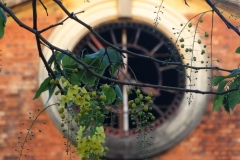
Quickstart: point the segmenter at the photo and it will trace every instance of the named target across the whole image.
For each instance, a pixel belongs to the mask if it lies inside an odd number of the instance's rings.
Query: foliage
[[[80,127],[77,138],[78,146],[78,154],[83,158],[98,158],[103,156],[108,149],[103,147],[101,143],[104,143],[105,139],[105,135],[103,131],[103,124],[105,116],[108,112],[106,105],[110,105],[119,104],[122,100],[122,95],[118,85],[114,84],[109,85],[105,84],[103,85],[99,84],[99,79],[87,71],[72,58],[60,52],[56,51],[48,60],[48,64],[54,66],[54,73],[57,78],[53,79],[50,77],[46,78],[36,93],[34,99],[38,98],[42,92],[49,90],[49,96],[48,100],[50,99],[57,85],[61,85],[62,91],[59,104],[63,107],[59,109],[59,113],[62,119],[67,118],[63,110],[78,106],[80,112],[76,115],[71,116]],[[111,76],[123,65],[123,61],[119,52],[111,49],[101,49],[97,52],[92,54],[85,55],[83,59],[70,52],[70,54],[81,60],[100,75],[104,74],[107,69]],[[55,95],[59,94],[59,91],[55,91]],[[89,134],[85,134],[88,129]],[[62,76],[60,79],[57,77]]]
[[[49,95],[46,106],[49,100],[53,95],[58,96],[59,115],[65,123],[76,123],[78,127],[77,138],[77,153],[83,159],[98,159],[106,154],[108,148],[104,146],[105,139],[104,126],[104,120],[112,107],[116,108],[121,104],[123,97],[119,84],[132,85],[127,92],[129,96],[134,94],[135,98],[128,101],[129,108],[128,112],[132,121],[132,125],[136,125],[138,129],[136,132],[145,136],[145,127],[154,128],[148,124],[156,119],[151,112],[153,108],[149,107],[153,102],[153,93],[149,92],[144,95],[139,87],[153,87],[171,90],[200,93],[205,94],[206,92],[192,89],[193,84],[191,79],[193,70],[196,69],[195,74],[200,69],[217,69],[212,67],[194,67],[192,63],[197,61],[203,64],[205,62],[196,58],[196,54],[206,54],[206,45],[199,51],[195,51],[194,45],[204,43],[196,35],[200,28],[205,38],[209,38],[210,34],[198,26],[205,21],[203,17],[209,11],[199,14],[197,23],[193,23],[190,19],[187,23],[179,25],[182,27],[177,33],[177,37],[175,45],[180,49],[184,49],[186,54],[180,56],[183,60],[187,54],[191,58],[191,64],[177,64],[173,62],[171,58],[174,56],[174,52],[170,53],[170,58],[163,62],[158,60],[153,57],[145,57],[129,51],[122,50],[107,42],[101,37],[89,26],[82,22],[72,13],[70,14],[62,5],[60,1],[54,0],[66,13],[68,17],[78,22],[85,26],[103,43],[105,47],[94,53],[78,55],[68,50],[58,48],[43,38],[37,29],[37,24],[32,29],[22,23],[21,26],[36,35],[39,54],[45,65],[49,76],[42,82],[33,99],[37,99],[43,92],[48,91]],[[191,69],[190,75],[185,75],[190,81],[190,89],[176,88],[169,86],[154,85],[150,84],[126,82],[114,79],[126,66],[123,61],[123,52],[135,56],[148,59],[166,65],[180,65]],[[227,76],[217,76],[212,79],[212,86],[218,86],[217,92],[207,92],[215,95],[213,105],[213,112],[223,107],[228,114],[234,109],[236,105],[240,103],[240,69],[235,69]],[[20,24],[18,19],[4,3],[0,2],[0,39],[4,34],[4,29],[6,22],[6,17],[5,12],[7,12],[16,22]],[[51,57],[46,61],[41,49],[41,43],[44,43],[52,52]],[[185,39],[190,37],[182,37],[181,33],[185,30],[191,31],[193,40],[191,44],[186,44]],[[74,108],[78,109],[78,115],[69,111]],[[141,139],[140,146],[144,146],[145,141]],[[240,47],[238,47],[235,52],[240,54]],[[36,8],[33,7],[33,14],[36,15]],[[44,29],[47,30],[55,26],[54,25]],[[69,129],[74,132],[74,127]],[[106,80],[104,83],[99,80]],[[33,5],[37,1],[33,0]],[[189,104],[192,97],[190,95]],[[64,123],[60,126],[64,127]],[[184,2],[188,5],[187,1]]]
[[[5,13],[1,7],[0,9],[0,40],[2,38],[4,34],[4,30],[7,19]],[[6,6],[6,3],[5,4]]]
[[[230,115],[230,109],[232,109],[233,110],[238,103],[239,105],[240,99],[240,86],[239,88],[240,82],[240,76],[239,78],[240,73],[240,69],[237,69],[233,71],[227,76],[215,76],[212,82],[213,86],[217,86],[218,84],[218,92],[223,92],[229,90],[234,90],[231,92],[226,94],[220,95],[215,95],[214,100],[213,111],[215,111],[219,109],[223,106],[227,113]],[[230,78],[230,80],[223,80],[225,79],[229,78],[228,79]]]
[[[240,47],[238,47],[235,52],[238,53],[240,53]]]

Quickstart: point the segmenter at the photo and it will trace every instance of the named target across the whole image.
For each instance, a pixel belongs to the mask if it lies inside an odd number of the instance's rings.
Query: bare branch
[[[213,11],[217,13],[217,14],[222,20],[226,25],[228,28],[229,29],[231,29],[235,32],[240,36],[240,32],[237,27],[233,26],[231,23],[226,20],[226,19],[216,7],[212,4],[210,0],[206,0],[206,1],[208,4],[213,10]]]
[[[43,62],[48,72],[49,76],[53,78],[54,79],[56,79],[56,77],[52,69],[48,64],[47,61],[44,56],[42,52],[41,43],[39,37],[40,34],[38,33],[37,28],[37,13],[36,0],[34,0],[32,1],[33,17],[33,29],[36,31],[35,34],[36,41],[39,55]],[[58,87],[61,91],[63,94],[63,90],[60,84],[57,85]]]
[[[46,7],[42,1],[43,0],[39,0],[42,5],[44,8],[46,12],[46,13],[48,17],[48,12]]]
[[[195,70],[205,69],[220,70],[230,72],[234,71],[233,70],[221,69],[223,68],[215,67],[199,67],[189,66],[184,64],[180,62],[170,62],[162,61],[152,57],[153,56],[148,56],[137,54],[133,52],[127,50],[121,49],[114,45],[110,43],[105,40],[89,25],[85,23],[76,17],[74,13],[70,13],[63,5],[61,1],[57,0],[52,0],[57,3],[61,8],[68,16],[69,17],[79,23],[85,27],[93,34],[97,37],[99,41],[100,41],[104,44],[116,50],[121,53],[126,53],[133,56],[147,59],[166,65],[175,65],[182,66],[188,68],[197,69]]]
[[[49,26],[39,31],[39,33],[42,33],[50,29],[59,25],[63,25],[63,23],[70,17],[68,17],[66,18],[60,22]]]
[[[189,6],[187,2],[187,0],[184,0],[185,4],[185,5]]]
[[[54,78],[55,76],[52,70],[47,63],[43,55],[40,44],[40,40],[46,44],[51,50],[57,50],[70,57],[83,66],[86,70],[87,71],[91,73],[92,75],[104,80],[117,83],[118,84],[122,84],[135,86],[142,87],[149,87],[162,89],[167,90],[174,90],[184,92],[188,92],[204,94],[212,94],[221,95],[234,91],[238,90],[238,88],[222,92],[203,91],[197,90],[187,89],[183,88],[166,86],[149,84],[141,83],[126,82],[114,79],[100,75],[91,70],[91,66],[90,66],[79,59],[65,50],[59,48],[53,45],[44,38],[37,30],[30,27],[20,21],[9,8],[5,7],[2,3],[0,3],[0,7],[4,9],[19,25],[20,26],[31,32],[36,35],[36,39],[38,44],[39,54],[42,59],[43,60],[46,67],[53,77]],[[104,43],[108,44],[119,51],[125,51],[126,50],[122,50],[116,47],[102,39],[91,27],[78,19],[73,13],[71,15],[67,10],[69,17],[75,20],[83,25],[87,28],[94,34],[100,38]],[[216,67],[201,67],[203,69],[212,69],[221,70],[220,68]],[[185,67],[196,69],[200,69],[200,67],[194,67],[184,65],[187,66]],[[175,62],[174,64],[170,63],[173,65],[181,65],[183,66],[183,64]],[[222,69],[225,71],[231,72],[233,70],[228,70]],[[150,59],[154,59],[151,57],[145,56]],[[128,51],[126,52],[133,53],[129,51]],[[60,3],[61,4],[62,3],[58,1],[58,3]],[[33,16],[36,17],[36,15]],[[58,0],[53,0],[56,1]],[[33,13],[34,15],[34,10]],[[34,24],[36,23],[35,21]]]
[[[27,138],[34,124],[38,118],[44,111],[50,107],[59,104],[57,103],[50,105],[44,108],[35,118],[30,126],[27,130],[28,130],[23,143],[21,147],[20,153],[18,159],[20,160],[20,158],[21,158],[25,143],[27,142]]]

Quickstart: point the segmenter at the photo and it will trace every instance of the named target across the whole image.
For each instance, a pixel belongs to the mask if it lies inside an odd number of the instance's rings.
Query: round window
[[[96,27],[95,29],[103,38],[117,46],[139,54],[150,56],[163,61],[168,60],[170,57],[175,62],[182,62],[179,54],[172,43],[160,32],[152,26],[143,23],[126,20],[121,20],[119,21],[109,22]],[[124,74],[117,78],[124,81],[136,81],[133,77],[137,78],[138,82],[148,83],[158,85],[177,87],[185,87],[185,80],[184,76],[185,71],[183,67],[179,66],[174,66],[164,65],[144,59],[125,55],[128,57],[124,60],[133,72],[123,70]],[[150,88],[145,88],[141,88],[142,92],[146,94],[150,91],[154,94],[154,104],[150,107],[154,108],[152,112],[156,119],[154,122],[154,126],[159,127],[175,114],[183,97],[184,93],[177,91],[173,91]],[[111,123],[111,125],[105,128],[107,135],[114,137],[122,137],[135,135],[134,129],[137,127],[131,123],[128,113],[124,111],[130,107],[127,105],[128,99],[136,98],[132,96],[123,95],[124,99],[123,106],[120,106],[119,109],[113,109],[105,121],[107,124]],[[93,53],[104,47],[91,33],[85,35],[75,47],[73,52],[81,55],[83,53]],[[173,58],[172,55],[172,49],[175,49]],[[127,86],[122,86],[123,91]],[[126,91],[122,94],[127,94]]]
[[[156,6],[159,2],[153,3],[140,2],[136,1],[136,3],[145,3],[142,5],[133,5],[132,10],[132,18],[124,19],[116,19],[116,12],[110,7],[105,6],[108,2],[103,1],[103,3],[94,3],[88,8],[89,12],[100,16],[94,16],[86,14],[82,19],[93,26],[96,31],[105,39],[111,43],[121,48],[129,50],[138,54],[150,56],[163,61],[171,58],[173,62],[189,63],[190,57],[186,57],[183,62],[179,54],[183,54],[183,50],[178,50],[169,37],[174,37],[170,27],[175,27],[186,20],[174,11],[166,7],[166,19],[160,20],[163,22],[161,26],[155,27],[151,24],[153,15],[149,8]],[[154,156],[172,147],[178,143],[190,133],[199,123],[208,103],[208,95],[193,95],[194,98],[189,105],[188,94],[178,91],[164,90],[146,87],[141,88],[143,93],[152,92],[154,96],[152,108],[152,112],[156,118],[152,123],[155,127],[148,135],[147,140],[149,144],[145,149],[149,151],[147,156]],[[109,148],[106,159],[143,159],[143,155],[139,154],[137,134],[134,131],[135,128],[127,111],[128,107],[127,101],[136,97],[133,96],[127,96],[126,91],[129,87],[122,84],[123,96],[123,104],[117,109],[112,109],[105,121],[106,125],[105,132],[107,136],[105,145]],[[167,86],[185,88],[189,88],[190,84],[185,75],[191,71],[181,66],[164,65],[152,61],[127,55],[124,61],[131,69],[123,69],[123,75],[117,77],[119,80],[136,82],[135,75],[138,82]],[[55,29],[48,40],[62,48],[71,50],[76,54],[89,53],[93,53],[104,47],[97,39],[82,26],[78,26],[73,21]],[[209,73],[204,70],[192,75],[194,79],[194,88],[205,90],[209,89],[208,82]],[[60,124],[63,122],[59,116],[57,107],[50,107],[47,111],[55,124],[61,130]],[[43,70],[44,66],[41,62],[40,66],[39,81],[42,82],[48,74]],[[42,93],[43,104],[45,104],[48,98],[48,93]],[[51,55],[51,51],[44,47],[44,52],[47,58]],[[106,15],[105,11],[98,8],[102,6],[110,11]],[[183,32],[183,37],[191,37],[190,33]],[[51,98],[49,104],[55,103],[57,99]],[[194,49],[201,50],[200,46],[196,45]],[[196,58],[207,59],[206,55]],[[192,43],[192,39],[188,38],[189,43]],[[193,65],[197,65],[195,61]]]

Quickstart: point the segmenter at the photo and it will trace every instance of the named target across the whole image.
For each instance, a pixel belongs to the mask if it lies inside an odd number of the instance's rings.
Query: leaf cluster
[[[212,82],[213,86],[217,86],[218,84],[218,88],[217,91],[219,92],[223,92],[227,90],[230,90],[237,89],[236,91],[230,92],[226,94],[220,95],[215,95],[214,100],[213,111],[215,111],[219,109],[223,106],[226,112],[230,115],[230,109],[233,110],[236,106],[236,105],[240,103],[240,69],[236,69],[238,70],[235,70],[230,74],[227,76],[215,76]],[[231,78],[230,80],[226,80],[227,78]]]
[[[89,87],[93,87],[93,86],[97,87],[100,79],[96,77],[86,70],[83,66],[67,55],[56,50],[48,60],[48,65],[53,67],[55,76],[58,83],[50,83],[53,77],[48,77],[42,82],[33,99],[37,99],[41,94],[42,92],[49,91],[49,96],[48,101],[51,97],[56,87],[59,83],[59,80],[61,76],[65,77],[72,85],[80,85],[81,83]],[[109,72],[110,76],[113,76],[116,71],[123,65],[123,61],[120,53],[112,49],[101,49],[97,52],[92,54],[88,54],[81,58],[75,54],[68,51],[71,55],[79,59],[85,63],[97,74],[102,75],[107,71]],[[116,100],[116,104],[120,104],[122,95],[119,86],[114,85],[114,89],[112,88],[103,91],[107,98],[112,103],[116,99],[116,95],[121,98]]]

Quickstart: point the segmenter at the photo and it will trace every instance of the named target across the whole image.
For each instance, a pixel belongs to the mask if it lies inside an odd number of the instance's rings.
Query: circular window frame
[[[190,104],[189,103],[187,98],[189,95],[185,94],[178,110],[174,117],[168,120],[160,127],[156,129],[152,135],[154,138],[151,142],[152,144],[146,149],[151,150],[150,156],[152,156],[164,151],[172,147],[184,138],[198,125],[207,106],[209,101],[209,96],[207,95],[194,94],[194,98]],[[118,19],[118,16],[116,6],[116,1],[110,1],[100,0],[96,2],[91,2],[91,5],[84,5],[77,11],[86,10],[87,12],[80,15],[81,20],[93,27],[100,25],[101,23]],[[54,45],[59,46],[64,49],[72,50],[82,37],[87,34],[88,30],[74,21],[68,21],[62,26],[56,27],[47,40]],[[113,137],[107,137],[106,144],[110,149],[107,157],[113,159],[120,156],[123,159],[129,159],[142,158],[137,148],[129,153],[129,147],[132,147],[131,141],[131,137],[126,137],[117,139]],[[132,2],[131,19],[138,21],[142,21],[149,24],[153,24],[153,18],[157,15],[153,13],[153,9],[160,4],[158,1],[154,0],[148,2],[133,0]],[[164,35],[170,39],[170,37],[175,37],[172,28],[178,26],[182,23],[188,20],[169,7],[165,6],[164,13],[158,26],[156,26]],[[192,89],[202,88],[200,90],[208,90],[210,86],[208,84],[208,77],[211,77],[210,71],[199,70],[197,74],[192,75],[192,78],[197,78],[195,85]],[[62,121],[57,111],[59,107],[50,107],[48,110],[49,115],[60,131],[61,129],[60,124]],[[42,82],[48,75],[42,62],[41,61],[39,71],[39,82]],[[47,60],[52,53],[47,47],[43,47],[43,52]],[[44,105],[48,98],[48,93],[44,92],[41,96]],[[55,96],[49,100],[48,104],[53,104],[58,100]],[[191,37],[190,32],[183,32],[181,37]],[[184,63],[190,63],[190,55],[185,57]],[[197,58],[207,61],[207,55],[201,55],[202,56]],[[205,66],[193,61],[192,66]],[[185,43],[192,43],[193,39],[190,38],[185,40]],[[200,50],[202,49],[200,45],[195,45],[195,50]],[[114,140],[116,144],[121,144],[121,146],[115,146],[111,144]],[[188,80],[186,82],[187,89],[190,84]],[[180,49],[179,53],[184,53],[184,49]],[[190,73],[190,68],[185,72]],[[197,34],[195,38],[199,37]],[[110,150],[112,146],[113,150]],[[137,154],[140,157],[136,157]]]
[[[126,47],[130,51],[143,54],[143,55],[148,56],[149,53],[152,53],[152,49],[161,44],[161,46],[152,56],[158,59],[163,61],[167,59],[172,55],[167,55],[167,54],[173,52],[174,56],[170,59],[175,62],[183,63],[181,57],[173,43],[170,43],[169,39],[155,28],[151,25],[139,21],[127,19],[119,19],[119,20],[107,22],[95,27],[95,31],[104,38],[110,40],[108,41],[114,43],[118,47]],[[133,70],[134,74],[137,78],[140,83],[145,82],[150,83],[156,85],[167,85],[163,83],[167,83],[172,87],[184,87],[186,79],[182,76],[185,74],[185,70],[183,66],[179,66],[171,67],[159,64],[159,63],[151,61],[150,59],[145,59],[139,58],[132,56],[127,56],[126,61],[127,65]],[[157,88],[154,92],[158,91],[159,95],[154,96],[153,101],[155,105],[148,107],[153,107],[153,111],[151,111],[155,116],[156,119],[150,123],[156,127],[160,127],[166,120],[173,117],[177,111],[179,106],[179,102],[181,102],[184,95],[181,91],[177,91],[173,93],[172,91],[165,91]],[[81,56],[83,50],[87,53],[92,53],[97,52],[97,47],[102,47],[101,45],[99,46],[99,41],[95,47],[93,47],[96,40],[90,32],[84,36],[74,48],[73,52]],[[129,136],[136,136],[139,134],[134,131],[136,126],[131,124],[131,117],[124,119],[128,121],[127,130],[120,127],[117,125],[113,127],[106,125],[105,128],[105,133],[109,135],[109,136],[120,137],[128,135]],[[116,122],[117,124],[123,117],[123,112],[118,109],[113,109],[112,113],[120,115],[119,119],[114,119],[112,123]],[[128,100],[136,98],[133,94],[126,99],[123,99],[123,105],[126,105]],[[129,81],[134,80],[131,72],[127,71],[126,75]],[[122,37],[128,37],[125,46],[122,41]],[[148,44],[141,42],[146,39],[151,42],[151,46]],[[114,34],[114,41],[112,38],[109,34]],[[173,75],[170,78],[166,75]],[[150,66],[146,67],[146,62]],[[126,85],[120,85],[122,88],[123,86],[127,87]],[[136,66],[132,64],[134,62]],[[165,73],[165,76],[161,75]],[[76,109],[77,113],[79,111]],[[163,56],[162,54],[166,54]],[[124,92],[123,95],[124,98]]]

